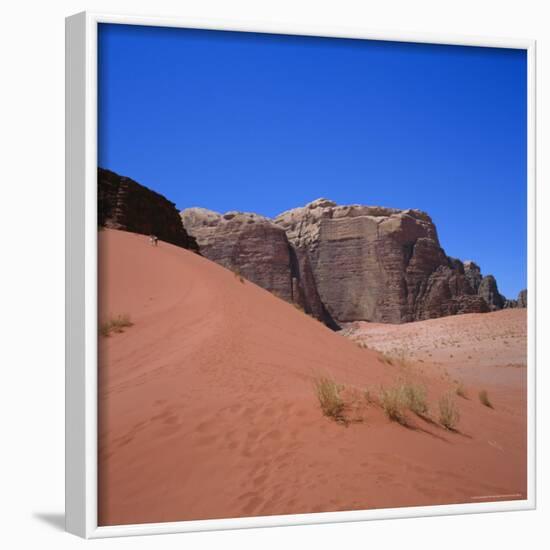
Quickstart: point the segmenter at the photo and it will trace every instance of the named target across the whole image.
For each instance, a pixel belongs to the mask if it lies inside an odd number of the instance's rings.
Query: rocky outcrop
[[[357,320],[398,323],[459,313],[487,311],[487,306],[472,288],[466,276],[462,262],[447,257],[439,242],[435,226],[427,214],[418,210],[404,210],[356,205],[340,206],[326,199],[319,199],[307,205],[285,212],[273,220],[285,229],[291,243],[302,253],[309,255],[320,297],[332,317],[341,322]]]
[[[428,214],[421,211],[357,205],[340,206],[327,199],[319,199],[304,206],[284,212],[272,220],[255,214],[234,212],[222,214],[199,208],[187,209],[180,214],[187,231],[196,238],[205,256],[231,269],[237,269],[251,281],[300,306],[329,325],[359,320],[379,322],[399,323],[464,313],[480,313],[503,308],[506,302],[498,291],[496,280],[490,275],[484,277],[476,264],[448,257],[440,244],[435,226]]]
[[[470,285],[476,294],[478,291],[483,277],[481,273],[480,267],[473,261],[468,260],[464,262],[464,269],[465,275]]]
[[[178,212],[174,204],[161,195],[147,188],[131,179],[117,174],[111,171],[98,168],[98,226],[106,227],[148,235],[153,234],[163,241],[198,252],[198,246],[195,239],[189,235],[184,228]]]
[[[186,229],[199,243],[202,255],[236,272],[285,300],[296,305],[327,324],[336,326],[324,308],[318,293],[308,256],[298,253],[290,244],[284,229],[262,216],[251,213],[229,212],[222,214],[201,208],[190,208],[181,212],[181,218]]]
[[[506,299],[504,303],[504,308],[527,308],[527,289],[519,291],[517,299]]]
[[[499,293],[496,280],[493,275],[488,275],[483,277],[478,288],[478,295],[482,297],[488,305],[490,310],[493,311],[499,310],[503,308],[506,299]]]
[[[516,307],[516,300],[508,300],[499,292],[497,282],[493,275],[489,275],[483,276],[478,265],[471,261],[465,261],[464,266],[466,276],[472,288],[478,295],[484,299],[488,306],[490,311],[494,311],[509,307]]]

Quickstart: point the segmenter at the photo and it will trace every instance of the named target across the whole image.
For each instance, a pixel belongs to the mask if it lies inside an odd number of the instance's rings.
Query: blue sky
[[[513,298],[526,284],[527,225],[526,124],[526,52],[521,50],[464,47],[116,25],[99,26],[99,165],[125,175],[165,195],[181,209],[196,205],[222,212],[230,210],[252,211],[271,216],[323,196],[342,204],[356,203],[425,210],[437,225],[440,241],[449,256],[477,261],[484,274],[495,274],[501,293]]]

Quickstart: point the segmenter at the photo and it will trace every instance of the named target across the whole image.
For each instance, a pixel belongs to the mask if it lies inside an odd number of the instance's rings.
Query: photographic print
[[[97,525],[106,526],[528,500],[527,203],[527,50],[519,49],[100,23],[97,35],[97,207],[98,270]]]

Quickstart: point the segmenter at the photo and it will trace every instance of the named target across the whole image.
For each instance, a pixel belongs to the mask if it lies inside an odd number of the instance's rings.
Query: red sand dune
[[[100,322],[119,314],[128,314],[134,324],[119,334],[99,338],[99,524],[106,525],[332,511],[526,498],[526,412],[523,386],[495,399],[495,410],[483,406],[476,398],[478,387],[468,386],[469,399],[456,398],[462,414],[457,433],[444,430],[437,422],[439,397],[454,386],[436,365],[393,362],[389,366],[377,352],[364,349],[262,289],[198,255],[164,243],[152,248],[143,235],[108,230],[100,231]],[[409,412],[409,428],[388,420],[377,404],[367,404],[361,394],[367,388],[373,393],[400,380],[420,381],[427,386],[431,418],[422,419]],[[344,426],[322,415],[312,383],[318,374],[328,374],[346,387],[349,416],[364,420]]]

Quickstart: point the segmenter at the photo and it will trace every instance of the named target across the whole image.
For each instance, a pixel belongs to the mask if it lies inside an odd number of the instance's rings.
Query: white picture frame
[[[273,25],[269,23],[245,24],[233,21],[201,20],[120,15],[91,12],[83,12],[67,18],[66,23],[66,373],[66,530],[84,538],[94,538],[274,526],[324,523],[534,509],[536,504],[535,485],[535,389],[536,369],[535,346],[536,285],[535,276],[535,200],[536,188],[535,165],[535,41],[500,38],[445,36],[428,34],[382,33],[366,30],[334,27],[316,28]],[[100,23],[173,27],[363,39],[438,44],[480,46],[524,49],[527,53],[528,112],[527,116],[528,216],[528,282],[529,296],[528,323],[528,368],[527,499],[507,501],[341,512],[159,523],[98,527],[97,512],[97,79],[97,30]]]

